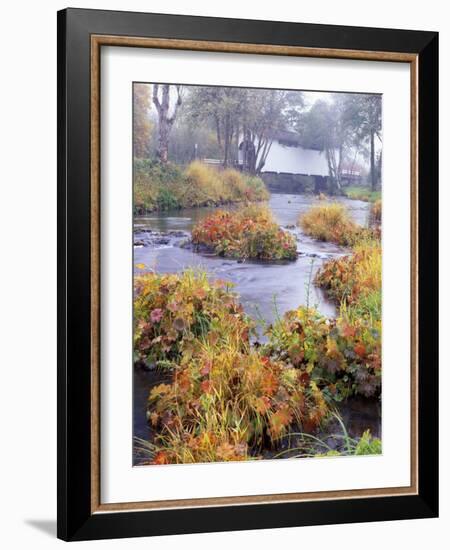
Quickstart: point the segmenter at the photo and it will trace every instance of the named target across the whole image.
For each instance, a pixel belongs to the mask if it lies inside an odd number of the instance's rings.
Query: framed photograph
[[[74,9],[58,12],[58,300],[58,535],[64,541],[434,517],[438,515],[438,285],[438,34],[433,32],[349,27]]]

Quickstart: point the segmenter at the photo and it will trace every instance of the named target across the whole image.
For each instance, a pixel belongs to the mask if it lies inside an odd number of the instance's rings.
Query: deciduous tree
[[[158,141],[157,158],[163,163],[167,163],[168,157],[170,132],[177,115],[178,110],[182,103],[182,86],[178,85],[173,86],[165,84],[163,85],[153,84],[153,100],[158,116],[158,130],[159,134]],[[170,115],[171,89],[175,89],[176,95],[175,105]]]
[[[381,99],[381,95],[367,95],[356,95],[352,98],[357,107],[356,121],[357,129],[357,133],[360,140],[368,142],[370,154],[370,178],[372,190],[376,190],[378,182],[378,175],[381,170],[377,167],[375,137],[381,144],[382,138],[381,132],[382,126]],[[381,162],[381,153],[378,160]]]
[[[150,143],[153,126],[150,109],[151,107],[151,101],[150,96],[152,87],[148,84],[136,83],[133,89],[133,123],[134,127],[133,138],[133,153],[135,158],[148,158],[150,155]]]

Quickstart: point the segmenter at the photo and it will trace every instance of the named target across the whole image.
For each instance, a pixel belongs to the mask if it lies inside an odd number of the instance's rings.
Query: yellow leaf
[[[306,368],[306,372],[309,374],[311,374],[314,369],[314,364],[313,362],[309,362]]]
[[[134,265],[136,266],[135,267],[142,270],[146,268],[146,265],[143,263],[138,263]]]
[[[154,387],[151,391],[149,396],[149,400],[152,400],[156,398],[166,394],[170,391],[171,387],[170,385],[165,384],[161,384],[159,385]]]

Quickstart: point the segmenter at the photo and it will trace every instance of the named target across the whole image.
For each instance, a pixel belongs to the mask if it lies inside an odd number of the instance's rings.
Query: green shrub
[[[357,443],[355,448],[354,455],[376,455],[382,453],[382,447],[381,440],[377,438],[372,437],[369,430],[366,430],[361,437]]]
[[[172,192],[169,188],[162,187],[158,189],[157,204],[157,210],[162,211],[172,210],[178,208],[179,208],[179,203],[178,199],[174,196]]]
[[[176,191],[177,187],[182,187],[184,180],[182,172],[179,167],[171,163],[163,164],[156,161],[144,159],[135,159],[134,164],[134,210],[137,215],[156,210],[166,210],[180,207]]]
[[[351,199],[363,201],[368,202],[375,202],[381,198],[381,191],[372,191],[371,188],[362,186],[349,186],[343,189],[344,195]]]

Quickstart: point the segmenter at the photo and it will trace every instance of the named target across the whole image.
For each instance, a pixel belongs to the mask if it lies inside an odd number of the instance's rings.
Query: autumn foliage
[[[337,320],[324,319],[317,311],[303,308],[290,312],[269,333],[269,350],[277,356],[294,355],[300,363],[300,368],[304,368],[337,398],[341,399],[353,394],[361,394],[367,397],[378,395],[381,388],[381,315],[382,255],[379,225],[375,224],[370,228],[361,227],[352,221],[344,206],[337,204],[314,207],[302,217],[300,222],[304,231],[313,237],[352,247],[352,253],[325,262],[315,276],[315,284],[324,289],[340,309]],[[372,207],[373,217],[381,217],[381,202]]]
[[[352,246],[351,253],[325,262],[315,276],[315,284],[323,288],[338,307],[337,319],[327,318],[313,308],[301,306],[288,312],[267,327],[263,344],[254,345],[255,323],[245,314],[231,283],[209,279],[204,272],[188,270],[178,275],[146,273],[135,278],[134,318],[135,363],[146,368],[164,370],[164,379],[149,391],[147,418],[153,434],[147,445],[147,463],[158,464],[246,460],[262,458],[269,452],[278,456],[292,456],[291,438],[297,434],[301,441],[301,456],[332,456],[340,454],[375,454],[381,452],[381,442],[367,432],[357,441],[345,434],[346,445],[338,449],[329,449],[319,438],[320,430],[332,417],[333,405],[354,395],[372,398],[381,395],[381,245],[378,230],[361,228],[352,222],[345,210],[328,204],[308,220],[319,220],[320,232],[314,230],[314,234]],[[218,211],[197,224],[192,233],[193,244],[207,246],[218,254],[237,258],[288,259],[296,257],[296,243],[293,236],[279,228],[266,208],[255,205],[230,212]]]
[[[190,359],[182,361],[175,369],[172,383],[159,385],[152,389],[149,398],[149,417],[153,427],[159,431],[155,441],[161,445],[167,462],[178,463],[241,460],[259,456],[263,448],[274,447],[292,424],[311,430],[315,429],[328,411],[323,395],[317,387],[301,380],[301,373],[292,367],[288,367],[282,362],[263,357],[247,345],[212,345],[207,341],[195,343],[196,349]]]
[[[134,322],[134,338],[135,360],[148,367],[154,367],[161,361],[167,363],[179,361],[183,353],[187,357],[188,342],[211,333],[218,334],[218,329],[225,330],[236,325],[241,328],[240,337],[244,338],[253,325],[245,315],[232,290],[232,284],[220,280],[210,281],[203,272],[196,272],[188,270],[181,276],[173,274],[160,274],[149,273],[135,277]]]
[[[338,203],[329,203],[331,204],[313,206],[311,209],[300,217],[299,223],[304,233],[318,240],[332,242],[344,246],[352,246],[361,241],[374,236],[374,230],[362,227],[354,222],[350,217],[349,213],[343,205]]]
[[[371,321],[362,318],[352,319],[343,316],[336,319],[328,319],[312,308],[301,307],[288,313],[268,329],[269,342],[265,347],[266,352],[270,357],[279,359],[291,364],[300,371],[302,380],[313,380],[330,399],[339,401],[353,394],[359,394],[369,397],[379,394],[381,383],[381,320]]]
[[[194,245],[203,245],[213,250],[216,254],[228,257],[239,258],[250,258],[264,260],[293,260],[297,258],[297,247],[295,237],[290,233],[281,229],[275,222],[270,212],[267,208],[259,206],[251,206],[237,211],[218,211],[197,223],[192,232],[192,241]]]
[[[264,449],[276,447],[292,425],[306,432],[315,431],[328,413],[328,406],[323,394],[315,382],[290,362],[274,358],[251,346],[249,336],[253,329],[253,323],[243,312],[229,286],[218,282],[209,282],[204,273],[188,271],[181,275],[162,275],[146,274],[137,279],[135,293],[135,346],[138,363],[169,369],[170,382],[157,385],[150,392],[148,403],[148,416],[150,424],[155,432],[152,462],[157,464],[238,460],[260,457]]]
[[[371,315],[375,317],[381,317],[382,254],[381,249],[381,242],[377,240],[372,240],[356,245],[352,254],[326,262],[318,272],[315,278],[316,284],[325,289],[330,297],[339,304],[343,303],[361,316]]]
[[[381,224],[382,216],[382,204],[381,199],[379,199],[372,203],[370,211],[370,220],[371,224],[376,225],[377,225]]]

